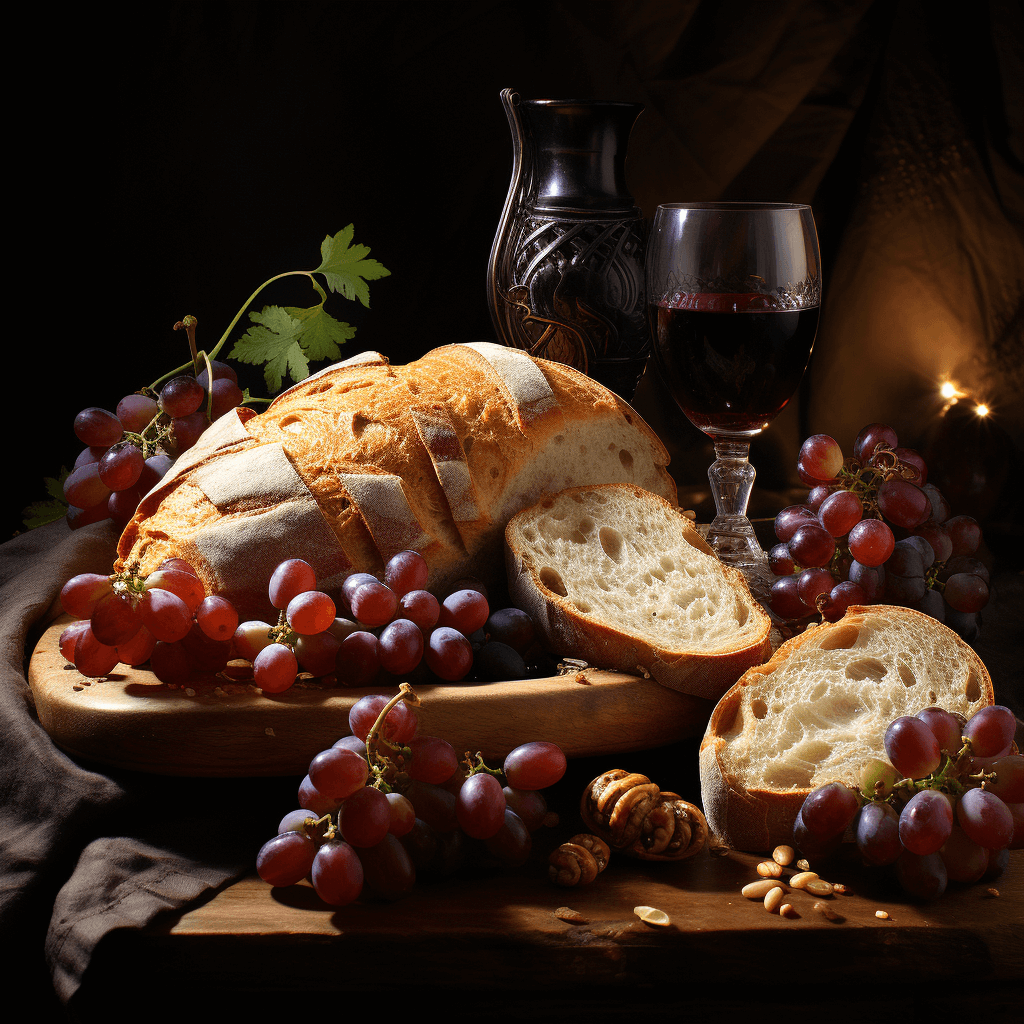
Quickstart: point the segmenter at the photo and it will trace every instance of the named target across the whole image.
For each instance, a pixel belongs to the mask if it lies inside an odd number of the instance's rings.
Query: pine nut
[[[784,898],[784,892],[781,886],[775,886],[764,896],[764,905],[766,910],[770,913],[776,912],[780,907]]]
[[[789,866],[793,861],[795,857],[795,851],[791,846],[785,845],[780,845],[775,848],[772,857],[775,862],[783,866]]]
[[[809,863],[806,859],[802,858],[797,860],[795,865],[799,870],[806,871],[810,869]]]
[[[782,865],[772,860],[761,861],[757,866],[757,873],[763,877],[770,878],[779,878],[782,874]]]
[[[832,884],[819,878],[808,881],[804,887],[807,892],[813,895],[823,897],[830,896],[834,893]]]
[[[818,879],[819,877],[817,873],[810,871],[803,871],[795,874],[789,879],[789,883],[793,888],[800,889],[806,888],[809,883]]]
[[[883,910],[879,910],[875,912],[875,917],[881,919],[889,919],[889,916],[887,912]]]
[[[847,885],[840,883],[833,883],[833,889],[834,893],[839,894],[843,894],[847,893]]]
[[[784,892],[788,891],[788,887],[782,882],[778,882],[772,879],[761,879],[750,883],[741,888],[741,895],[749,899],[762,899],[774,888],[781,888]]]
[[[779,911],[781,916],[788,917],[795,917],[799,916],[794,907],[790,904],[786,903],[781,906]]]

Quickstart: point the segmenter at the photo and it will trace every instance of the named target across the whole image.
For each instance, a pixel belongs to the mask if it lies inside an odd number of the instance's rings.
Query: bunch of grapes
[[[157,391],[151,388],[123,397],[114,411],[91,406],[79,412],[74,421],[75,436],[85,445],[64,483],[64,496],[69,505],[66,520],[73,529],[109,518],[122,529],[133,516],[143,496],[162,478],[178,455],[192,447],[209,424],[243,402],[244,394],[238,385],[237,374],[230,365],[214,360],[197,375],[183,374],[172,377]]]
[[[331,595],[319,590],[315,570],[301,558],[279,562],[268,583],[268,600],[279,613],[276,623],[253,619],[241,622],[233,603],[220,595],[208,595],[194,568],[180,558],[169,559],[146,577],[133,568],[110,576],[88,573],[71,578],[60,593],[63,609],[77,620],[62,633],[61,653],[87,677],[104,677],[118,664],[148,665],[159,681],[180,686],[224,671],[234,662],[233,671],[241,677],[238,661],[251,665],[252,680],[264,693],[277,694],[288,690],[303,673],[310,677],[335,676],[343,686],[368,686],[382,676],[406,676],[420,669],[443,681],[524,678],[528,673],[525,656],[537,648],[533,619],[515,607],[492,610],[480,584],[467,578],[441,601],[426,588],[429,567],[421,554],[408,549],[394,555],[385,566],[383,581],[368,573],[351,573],[341,585],[341,609]]]
[[[808,858],[823,857],[835,851],[851,831],[864,864],[877,867],[893,865],[900,888],[915,898],[930,899],[942,895],[949,881],[968,883],[997,878],[1008,868],[1008,850],[1024,847],[1024,759],[1014,747],[1015,717],[1006,706],[983,707],[968,720],[938,707],[925,708],[916,715],[895,718],[884,735],[885,761],[876,759],[864,767],[860,790],[833,782],[812,791],[804,801],[794,826],[794,843]]]
[[[277,694],[291,686],[300,671],[315,676],[334,674],[342,685],[356,687],[368,686],[383,675],[406,676],[424,668],[441,681],[458,682],[474,674],[478,678],[521,678],[527,674],[524,656],[532,647],[536,636],[531,618],[516,608],[498,609],[492,613],[482,585],[470,579],[462,580],[442,601],[426,588],[429,568],[421,553],[405,549],[388,559],[382,580],[365,571],[348,575],[340,589],[341,609],[329,595],[317,590],[314,570],[300,558],[280,562],[269,582],[270,603],[281,612],[278,625],[255,619],[239,624],[234,637],[236,656],[252,662],[255,683],[264,691]]]
[[[71,578],[62,589],[60,597],[63,610],[75,619],[59,636],[59,650],[86,677],[99,678],[112,672],[116,665],[139,666],[147,663],[160,681],[181,683],[223,670],[232,656],[232,636],[238,624],[238,615],[232,603],[221,597],[208,594],[193,567],[178,557],[164,561],[155,571],[143,577],[134,567],[113,575],[86,573]]]
[[[774,520],[778,542],[769,552],[769,565],[776,577],[771,587],[770,606],[779,617],[794,620],[818,613],[831,622],[839,619],[851,604],[891,603],[915,608],[943,621],[969,640],[979,629],[978,614],[989,601],[989,572],[975,556],[982,539],[977,520],[965,515],[952,516],[949,504],[938,489],[927,481],[927,466],[917,451],[899,446],[896,433],[885,424],[873,423],[862,429],[855,440],[852,457],[846,460],[836,440],[822,433],[808,438],[801,447],[797,468],[800,479],[810,487],[806,502],[783,509]]]
[[[466,754],[462,769],[453,746],[438,736],[420,735],[414,706],[420,701],[406,682],[395,697],[368,695],[353,704],[349,716],[350,734],[314,757],[298,790],[299,808],[283,816],[276,835],[261,847],[255,863],[260,877],[273,886],[290,886],[308,878],[319,897],[330,906],[344,906],[359,898],[394,900],[411,891],[419,874],[450,874],[469,859],[511,867],[523,866],[532,851],[532,833],[551,819],[543,791],[561,779],[568,763],[559,746],[543,740],[523,744],[506,755],[501,771],[487,766],[480,755]]]

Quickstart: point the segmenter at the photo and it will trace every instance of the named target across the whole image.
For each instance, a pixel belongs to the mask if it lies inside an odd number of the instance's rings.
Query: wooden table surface
[[[487,1021],[533,1016],[540,1020],[613,1020],[633,1012],[715,1013],[718,1019],[771,1018],[824,1010],[834,1022],[934,1007],[937,1020],[961,1009],[980,1021],[1010,1020],[1024,990],[1024,850],[1012,851],[1010,869],[997,881],[950,887],[938,901],[917,904],[901,894],[887,871],[863,869],[849,853],[819,869],[822,876],[849,889],[827,901],[837,919],[827,920],[804,891],[791,894],[797,917],[783,918],[739,894],[743,885],[757,878],[758,853],[708,852],[678,863],[645,863],[616,855],[592,884],[561,889],[546,878],[549,850],[583,829],[573,807],[583,786],[597,772],[616,765],[646,772],[664,788],[684,779],[684,797],[698,794],[672,766],[689,765],[694,747],[683,744],[608,762],[608,758],[578,760],[550,795],[561,821],[534,834],[532,860],[517,870],[464,870],[452,878],[419,880],[412,893],[396,903],[358,903],[335,910],[322,904],[308,884],[275,890],[252,874],[227,887],[204,904],[157,921],[140,934],[115,933],[101,943],[82,990],[82,1006],[101,1006],[112,985],[136,985],[166,1002],[181,998],[184,1013],[201,993],[205,1006],[286,1012],[307,998],[327,1006],[401,1006],[407,997],[465,1011],[487,1007]],[[633,913],[642,904],[668,913],[669,927],[648,926]],[[562,920],[559,908],[574,910],[578,920]]]

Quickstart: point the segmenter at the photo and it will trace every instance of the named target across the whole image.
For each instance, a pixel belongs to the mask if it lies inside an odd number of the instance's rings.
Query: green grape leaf
[[[250,312],[249,316],[254,325],[235,344],[228,356],[241,362],[256,365],[264,364],[264,376],[269,392],[279,391],[287,375],[297,382],[309,375],[309,363],[300,343],[304,328],[303,322],[280,306],[266,306],[261,312]]]
[[[325,360],[335,361],[341,358],[340,346],[355,336],[356,330],[347,323],[339,321],[326,312],[322,304],[305,309],[294,307],[284,307],[288,314],[304,326],[299,340],[308,359],[313,362]]]
[[[42,500],[30,503],[27,507],[22,510],[23,523],[27,528],[32,529],[60,519],[65,517],[70,506],[64,497],[63,490],[64,483],[70,472],[66,467],[62,467],[60,476],[56,478],[47,477],[43,479],[46,492],[50,495],[50,500]]]
[[[369,247],[362,245],[351,246],[355,226],[350,224],[332,237],[327,235],[321,246],[322,262],[313,273],[323,273],[331,290],[340,293],[348,300],[358,299],[365,307],[369,307],[369,291],[366,282],[387,276],[391,273],[377,261],[366,258],[370,251]]]

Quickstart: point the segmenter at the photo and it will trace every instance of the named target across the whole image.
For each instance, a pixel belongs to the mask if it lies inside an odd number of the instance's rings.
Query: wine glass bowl
[[[820,300],[820,256],[811,208],[800,204],[744,203],[663,204],[657,208],[647,248],[646,283],[655,368],[686,418],[715,441],[716,460],[708,472],[717,513],[706,538],[722,560],[741,569],[757,594],[764,596],[772,578],[765,554],[745,513],[755,474],[749,459],[749,440],[767,428],[796,392],[810,357],[817,329]]]

